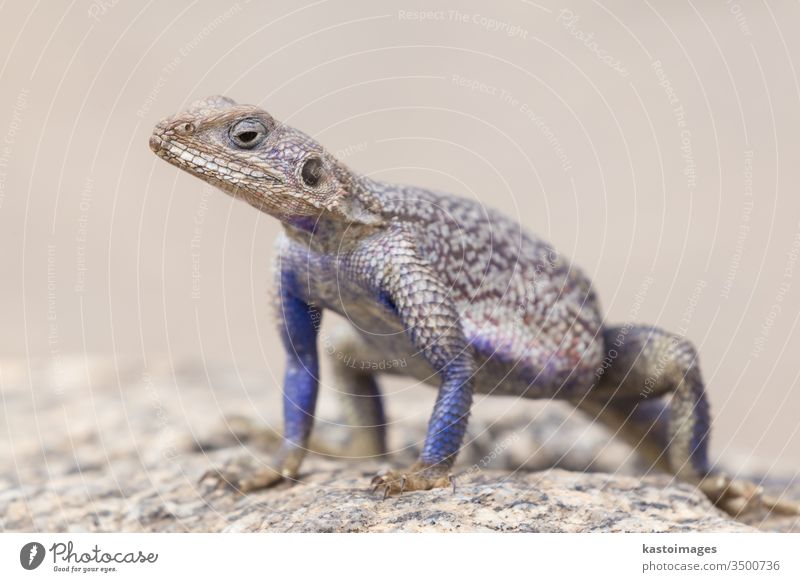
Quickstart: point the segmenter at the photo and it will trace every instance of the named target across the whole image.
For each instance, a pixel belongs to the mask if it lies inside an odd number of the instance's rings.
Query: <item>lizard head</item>
[[[170,163],[192,174],[290,225],[311,230],[324,213],[344,218],[348,223],[369,222],[375,218],[358,198],[353,174],[309,136],[276,120],[264,110],[252,105],[241,105],[226,97],[213,96],[194,103],[184,112],[157,123],[150,140],[150,147],[156,154]]]

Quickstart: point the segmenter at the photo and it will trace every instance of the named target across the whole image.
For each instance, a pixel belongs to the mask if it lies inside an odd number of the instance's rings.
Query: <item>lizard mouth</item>
[[[199,156],[195,156],[188,150],[187,146],[177,141],[171,140],[163,136],[162,132],[154,132],[149,139],[149,145],[151,150],[160,157],[174,164],[189,167],[201,165],[203,159]],[[200,158],[195,161],[195,157]]]
[[[192,173],[203,173],[202,168],[206,165],[207,161],[199,155],[195,155],[183,144],[179,142],[170,140],[155,133],[150,138],[149,143],[150,149],[161,158],[168,162]]]
[[[238,172],[232,172],[226,168],[222,167],[211,159],[198,155],[184,144],[167,138],[155,131],[151,136],[149,140],[150,149],[159,157],[169,163],[229,193],[235,197],[243,197],[247,199],[256,198],[246,186],[245,181],[246,176]]]
[[[281,179],[261,171],[249,172],[247,168],[238,164],[238,169],[230,168],[226,159],[202,153],[189,144],[182,143],[179,139],[174,139],[169,124],[163,123],[158,125],[149,139],[149,147],[157,156],[174,166],[199,178],[236,198],[242,199],[260,210],[264,210],[266,201],[265,191],[280,185]]]
[[[246,188],[251,180],[256,179],[272,183],[277,181],[274,177],[263,172],[254,173],[248,172],[246,168],[240,165],[238,170],[228,166],[227,160],[202,153],[176,140],[170,139],[156,132],[151,135],[149,142],[150,149],[160,157],[166,161],[206,180],[218,182],[218,185],[230,189]]]
[[[209,181],[216,181],[231,188],[242,188],[259,185],[253,189],[258,190],[266,183],[272,185],[280,184],[282,180],[277,176],[259,169],[253,170],[242,163],[234,160],[230,161],[221,157],[202,152],[175,139],[171,139],[172,135],[165,135],[165,131],[159,126],[149,138],[149,147],[154,153],[169,163]]]
[[[173,158],[180,157],[181,151],[186,149],[184,145],[180,144],[175,144],[158,133],[154,131],[149,140],[149,146],[152,151],[161,158],[173,163]],[[189,158],[187,162],[192,161]]]

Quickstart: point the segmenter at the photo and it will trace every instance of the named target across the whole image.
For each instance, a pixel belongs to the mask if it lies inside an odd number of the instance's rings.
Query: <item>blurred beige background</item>
[[[158,160],[146,146],[152,125],[195,99],[218,92],[262,107],[319,139],[358,170],[383,179],[413,183],[475,197],[512,215],[551,241],[593,276],[612,322],[633,318],[684,333],[699,346],[716,422],[714,455],[752,457],[797,468],[799,459],[800,235],[800,84],[798,74],[800,4],[788,1],[600,2],[354,2],[144,2],[104,0],[35,4],[16,0],[0,9],[0,234],[2,261],[0,357],[55,364],[77,355],[204,362],[260,372],[266,387],[281,377],[282,360],[267,303],[270,254],[278,223]]]

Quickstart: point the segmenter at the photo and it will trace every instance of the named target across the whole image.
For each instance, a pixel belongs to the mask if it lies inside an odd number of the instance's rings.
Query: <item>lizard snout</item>
[[[149,139],[149,147],[154,153],[158,154],[167,147],[167,142],[165,138],[165,135],[172,124],[173,118],[167,118],[161,120],[153,129],[153,131]]]
[[[149,139],[149,146],[151,150],[155,153],[159,153],[160,150],[164,142],[159,136],[154,133]]]
[[[172,138],[176,137],[185,137],[195,133],[196,127],[194,123],[181,118],[169,118],[158,123],[154,129],[149,141],[149,145],[152,151],[158,154],[163,150],[169,149],[169,144]]]

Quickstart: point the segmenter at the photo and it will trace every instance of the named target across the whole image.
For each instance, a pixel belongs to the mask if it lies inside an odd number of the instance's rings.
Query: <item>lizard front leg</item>
[[[449,289],[415,251],[412,243],[403,235],[383,242],[383,250],[388,248],[391,257],[381,274],[377,291],[398,315],[413,346],[417,351],[416,357],[423,357],[438,375],[441,382],[421,456],[413,466],[403,470],[392,470],[375,477],[372,482],[373,488],[382,491],[384,495],[412,490],[425,490],[437,487],[446,487],[452,484],[450,471],[461,446],[465,433],[472,400],[473,354],[464,337],[458,312],[449,294]]]
[[[309,438],[313,424],[319,381],[319,364],[317,346],[317,338],[322,313],[320,309],[307,303],[296,294],[295,278],[291,270],[279,270],[275,305],[279,323],[279,330],[286,355],[286,366],[283,391],[284,432],[281,448],[271,462],[264,464],[250,457],[235,459],[223,467],[209,472],[203,478],[210,476],[215,478],[215,487],[224,486],[243,492],[251,491],[272,486],[285,479],[293,479],[297,477],[301,463],[308,449]]]

